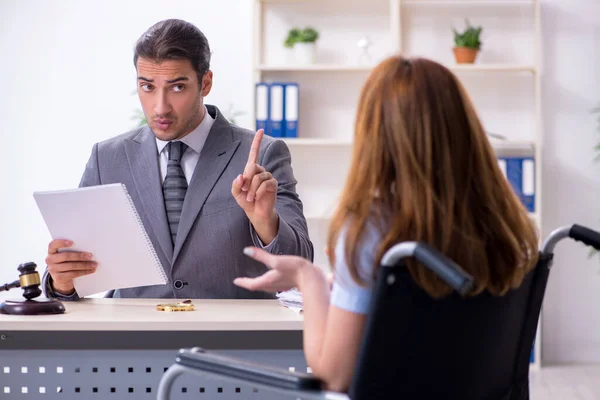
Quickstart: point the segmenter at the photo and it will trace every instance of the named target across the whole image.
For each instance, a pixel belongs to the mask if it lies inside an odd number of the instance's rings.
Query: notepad
[[[94,273],[74,279],[74,285],[78,295],[82,297],[110,290],[142,286],[167,284],[168,279],[136,209],[128,193],[125,185],[118,183],[65,190],[33,192],[34,198],[52,238],[72,240],[74,245],[61,251],[81,251],[90,252],[98,265]]]

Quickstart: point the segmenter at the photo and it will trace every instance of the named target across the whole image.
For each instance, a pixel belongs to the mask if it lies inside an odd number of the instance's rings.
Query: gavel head
[[[43,293],[40,288],[40,277],[36,269],[37,265],[33,262],[28,262],[19,265],[18,269],[20,273],[19,277],[20,281],[20,285],[24,292],[23,295],[26,299],[30,300],[39,296]]]

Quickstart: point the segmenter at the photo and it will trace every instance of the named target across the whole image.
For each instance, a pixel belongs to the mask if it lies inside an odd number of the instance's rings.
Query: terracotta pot
[[[470,64],[474,63],[476,58],[479,51],[478,49],[474,49],[465,47],[454,47],[453,50],[455,57],[457,63],[462,64]]]

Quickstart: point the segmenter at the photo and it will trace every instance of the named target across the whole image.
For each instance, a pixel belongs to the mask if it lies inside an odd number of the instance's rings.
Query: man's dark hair
[[[134,66],[137,66],[137,61],[140,57],[158,62],[166,60],[171,60],[186,59],[190,61],[198,76],[199,84],[201,88],[202,76],[210,69],[210,62],[211,54],[208,42],[204,34],[194,25],[185,21],[177,19],[167,19],[157,23],[144,32],[136,43],[134,51]]]

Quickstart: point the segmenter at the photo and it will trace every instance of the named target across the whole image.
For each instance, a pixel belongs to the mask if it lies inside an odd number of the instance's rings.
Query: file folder
[[[298,83],[287,83],[285,86],[285,92],[284,96],[285,102],[285,132],[284,134],[286,138],[296,138],[298,135],[299,94]]]
[[[530,212],[535,212],[535,160],[531,157],[503,157],[498,160],[499,167],[500,167],[509,182],[526,208]]]
[[[269,116],[268,131],[270,136],[279,138],[284,137],[284,88],[284,84],[280,83],[271,83],[269,89]]]
[[[263,129],[265,134],[269,134],[268,130],[269,116],[269,85],[266,83],[257,83],[255,89],[255,104],[256,104],[255,108],[256,130]]]

